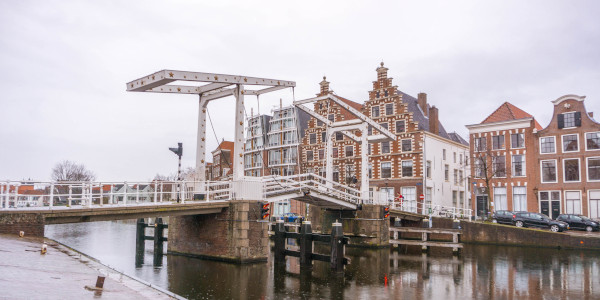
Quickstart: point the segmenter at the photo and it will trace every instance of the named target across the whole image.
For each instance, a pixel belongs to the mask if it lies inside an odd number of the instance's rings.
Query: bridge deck
[[[56,224],[114,220],[133,219],[149,217],[190,215],[219,213],[224,208],[229,206],[229,201],[212,201],[210,202],[187,202],[183,204],[165,202],[163,203],[153,203],[123,206],[124,205],[105,205],[100,207],[96,206],[92,208],[71,208],[64,206],[56,206],[51,209],[47,207],[1,210],[0,214],[43,214],[46,224]]]

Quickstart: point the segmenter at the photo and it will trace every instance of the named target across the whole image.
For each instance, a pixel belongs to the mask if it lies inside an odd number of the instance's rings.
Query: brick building
[[[479,124],[467,125],[470,137],[470,150],[472,162],[471,173],[473,175],[472,204],[478,217],[487,214],[489,210],[537,211],[537,202],[534,196],[535,184],[537,180],[536,171],[537,160],[535,150],[536,141],[535,132],[542,128],[533,116],[510,103],[505,102]]]
[[[216,149],[212,152],[213,160],[212,165],[208,163],[207,168],[210,168],[210,180],[218,181],[221,180],[227,180],[232,176],[233,152],[234,143],[230,141],[225,141],[223,140]]]
[[[586,111],[584,103],[585,96],[565,95],[553,101],[554,109],[552,120],[547,127],[537,132],[536,136],[535,147],[539,156],[535,162],[537,170],[536,174],[538,179],[535,189],[535,195],[539,201],[532,211],[538,211],[548,215],[553,218],[562,213],[582,214],[589,217],[600,218],[600,124],[593,119],[593,114]]]
[[[419,196],[425,193],[424,186],[430,188],[427,201],[432,204],[459,204],[458,197],[463,196],[460,202],[466,207],[469,202],[465,200],[468,195],[465,191],[468,187],[465,178],[469,177],[470,170],[458,166],[458,160],[446,165],[451,171],[461,169],[463,173],[463,180],[452,181],[446,176],[446,182],[436,182],[437,176],[424,177],[423,173],[426,165],[424,149],[431,153],[429,163],[431,173],[444,174],[444,167],[435,167],[434,162],[442,161],[442,157],[432,153],[448,151],[454,153],[460,152],[465,157],[468,150],[467,142],[454,133],[448,134],[438,120],[438,109],[427,104],[427,94],[421,93],[418,100],[398,90],[397,86],[392,85],[392,79],[387,76],[388,69],[381,64],[377,69],[377,80],[373,82],[373,88],[369,93],[369,98],[363,105],[336,95],[341,100],[397,135],[395,140],[369,144],[369,165],[370,191],[380,191],[386,193],[389,201],[401,195],[409,209],[415,211],[423,207]],[[325,177],[325,151],[327,138],[333,138],[333,180],[359,188],[361,154],[359,144],[339,133],[332,137],[328,137],[325,125],[312,118],[302,141],[301,166],[305,172],[313,172]],[[336,122],[355,119],[353,115],[332,101],[327,99],[314,102],[314,111],[328,119]],[[320,85],[320,93],[316,96],[323,96],[334,92],[329,89],[329,82],[324,78]],[[368,135],[377,135],[376,130],[369,128]],[[361,132],[357,130],[351,133],[361,137]],[[455,191],[455,201],[449,200]],[[431,143],[431,147],[426,147],[427,143]],[[448,192],[444,193],[446,184]]]

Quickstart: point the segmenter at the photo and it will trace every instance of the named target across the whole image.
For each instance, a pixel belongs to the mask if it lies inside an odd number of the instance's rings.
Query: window
[[[324,149],[319,149],[321,150],[318,150],[319,155],[319,159],[321,160],[325,159],[325,156]]]
[[[372,155],[371,154],[372,149],[371,151],[372,144],[370,142],[368,145],[368,155]]]
[[[372,163],[369,163],[368,166],[368,178],[372,178],[372,172],[373,168]]]
[[[328,120],[332,122],[336,121],[335,120],[335,118],[334,114],[329,114],[328,116]]]
[[[494,205],[494,209],[497,210],[507,210],[506,188],[507,187],[494,187],[494,199],[493,197]]]
[[[579,159],[565,159],[563,160],[564,168],[564,180],[565,182],[580,181],[579,163]]]
[[[588,179],[588,180],[593,181],[591,180],[596,181],[600,180],[600,157],[591,157],[587,159]]]
[[[308,161],[313,161],[313,151],[308,151],[306,152],[307,160]]]
[[[402,177],[412,177],[413,175],[413,164],[412,160],[407,160],[409,161],[402,161]]]
[[[514,134],[511,134],[511,148],[524,148],[524,134],[522,133],[518,133]]]
[[[400,133],[405,132],[405,121],[396,121],[396,133]]]
[[[474,166],[475,178],[483,178],[484,176],[484,170],[483,163],[482,159],[478,158],[475,160]]]
[[[547,160],[545,161],[541,161],[542,180],[543,183],[550,182],[557,182],[556,171],[556,161],[554,160]]]
[[[391,162],[382,162],[381,165],[381,178],[391,178]]]
[[[564,135],[562,136],[563,148],[563,152],[575,152],[579,150],[578,147],[578,135],[576,134],[572,134],[568,135]]]
[[[401,190],[401,196],[402,194],[404,200],[403,201],[404,210],[406,211],[413,212],[417,212],[416,193],[416,187],[402,187]]]
[[[443,154],[442,152],[443,156],[443,160],[446,160],[446,149],[443,149]]]
[[[338,158],[338,148],[336,147],[334,148],[332,148],[332,154],[333,158]]]
[[[338,141],[343,140],[343,134],[340,132],[336,132],[335,138],[337,142]]]
[[[465,193],[464,191],[460,191],[459,196],[459,207],[463,207],[464,205]]]
[[[453,152],[453,163],[456,163],[456,159],[457,157],[456,152]]]
[[[316,135],[317,134],[313,133],[309,135],[309,139],[310,139],[309,143],[312,144],[316,144]]]
[[[565,191],[566,208],[565,209],[567,214],[581,214],[581,192],[579,191]]]
[[[334,166],[332,176],[334,178],[332,178],[334,182],[339,182],[339,168],[338,166]]]
[[[459,183],[462,184],[464,180],[464,174],[462,170],[460,170],[459,173]]]
[[[516,186],[514,187],[513,188],[513,210],[516,211],[527,211],[527,194],[526,187]]]
[[[513,155],[512,158],[512,176],[525,176],[525,163],[524,156],[522,155]]]
[[[457,191],[452,191],[452,197],[453,207],[457,207],[457,201],[458,203],[457,198],[458,198]]]
[[[586,133],[586,150],[600,150],[600,132],[592,132],[590,133]]]
[[[445,181],[449,181],[449,165],[446,164],[445,167],[444,171],[444,175]]]
[[[463,164],[463,154],[459,154],[459,164]]]
[[[493,150],[504,149],[504,137],[503,135],[499,135],[497,136],[492,136],[492,148]]]
[[[390,103],[385,105],[385,109],[386,115],[392,115],[393,113],[393,103]]]
[[[427,205],[424,207],[428,208],[431,208],[432,190],[431,186],[426,188],[425,201]]]
[[[567,113],[559,114],[558,117],[558,127],[559,129],[566,128],[581,126],[581,117],[580,112],[569,112]]]
[[[372,109],[371,116],[372,118],[376,117],[379,117],[379,106],[373,106]]]
[[[453,173],[454,177],[454,184],[458,184],[458,170],[456,169],[455,168]]]
[[[373,127],[369,125],[368,128],[368,135],[372,135],[373,128],[371,128]]]
[[[387,131],[388,127],[388,123],[387,122],[385,123],[380,123],[379,125],[386,129]]]
[[[382,154],[389,153],[390,153],[390,142],[388,141],[384,141],[386,142],[381,142],[381,152]]]
[[[321,140],[324,144],[326,141],[326,132],[322,132],[321,135]]]
[[[412,151],[412,143],[411,139],[404,139],[406,140],[402,140],[402,151],[404,152],[408,152]]]
[[[431,178],[431,161],[426,161],[426,176],[427,178]]]
[[[492,158],[492,171],[494,175],[494,177],[505,177],[506,175],[506,157],[504,156],[495,156],[493,157]]]
[[[353,146],[346,146],[345,149],[345,156],[348,157],[352,157],[353,155]]]
[[[589,195],[590,215],[589,213],[590,218],[596,218],[600,217],[600,190],[589,190]]]
[[[474,138],[474,149],[477,153],[478,152],[486,151],[486,138],[484,137],[480,137],[478,138]]]
[[[540,140],[540,145],[541,153],[555,153],[555,137],[551,136],[553,137],[542,137]]]

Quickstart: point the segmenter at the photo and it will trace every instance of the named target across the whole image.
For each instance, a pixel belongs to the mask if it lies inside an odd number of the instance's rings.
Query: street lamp
[[[173,147],[172,149],[170,146],[169,150],[176,154],[178,157],[178,172],[177,179],[178,183],[177,188],[177,203],[181,202],[180,201],[180,191],[181,171],[181,159],[183,150],[182,145],[182,143],[178,143],[178,147],[176,148]]]

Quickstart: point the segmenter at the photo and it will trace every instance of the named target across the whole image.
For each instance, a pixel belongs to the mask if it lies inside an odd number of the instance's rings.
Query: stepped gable
[[[532,115],[526,112],[512,104],[508,102],[505,102],[499,107],[484,120],[481,124],[500,122],[505,121],[522,119],[529,118],[534,118],[535,123],[535,127],[538,131],[542,129],[541,125],[535,119]]]

